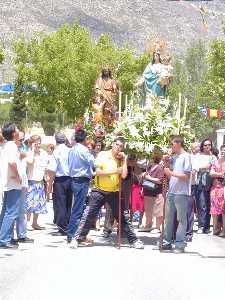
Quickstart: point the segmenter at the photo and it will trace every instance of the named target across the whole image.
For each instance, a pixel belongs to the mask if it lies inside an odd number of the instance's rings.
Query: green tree
[[[29,90],[29,102],[33,112],[36,112],[36,119],[41,111],[46,111],[46,108],[50,106],[55,108],[59,114],[66,111],[71,120],[81,115],[88,104],[92,93],[92,89],[97,73],[96,65],[93,63],[94,59],[94,55],[93,46],[88,31],[75,24],[74,26],[70,27],[66,25],[61,28],[56,32],[49,35],[38,36],[34,36],[28,44],[21,40],[15,44],[16,55],[16,63],[19,67],[22,63],[22,68],[17,68],[18,74],[24,74],[25,82]]]
[[[45,132],[46,135],[54,135],[55,131],[57,127],[57,122],[56,124],[57,116],[56,111],[54,106],[49,105],[43,113],[42,111],[41,117],[43,128]]]
[[[207,57],[208,67],[205,78],[200,91],[200,102],[210,108],[225,110],[225,59],[224,61],[225,53],[225,41],[217,39],[212,42],[209,49]],[[216,130],[225,127],[225,119],[224,117],[220,119],[214,118],[209,119],[207,118],[203,118],[203,124],[202,129],[211,137],[215,139],[216,135]],[[225,32],[225,26],[224,28],[224,34]]]
[[[27,111],[26,104],[26,94],[24,90],[24,83],[23,81],[19,76],[16,80],[15,85],[13,101],[11,106],[10,115],[11,120],[17,124],[20,128],[24,128],[27,124],[26,123],[26,109]]]
[[[5,57],[3,48],[0,46],[0,64],[3,62],[4,58]]]
[[[0,104],[0,128],[5,122],[9,122],[10,121],[10,117],[11,103],[7,103],[3,104]]]
[[[77,24],[70,26],[66,25],[62,27],[57,31],[48,35],[41,34],[34,36],[28,43],[21,39],[15,43],[15,61],[18,77],[22,77],[24,81],[23,83],[29,93],[27,96],[29,103],[29,115],[33,120],[40,121],[40,115],[46,116],[45,111],[50,106],[55,108],[57,117],[65,113],[67,121],[72,121],[82,115],[88,106],[93,93],[93,89],[95,81],[103,65],[108,65],[113,71],[114,76],[119,82],[124,93],[129,93],[133,88],[133,82],[146,64],[148,59],[147,54],[137,58],[134,53],[126,47],[119,48],[112,43],[109,36],[102,36],[97,43],[93,42],[88,31]]]
[[[195,135],[199,139],[201,139],[208,136],[212,138],[214,130],[211,125],[211,120],[203,116],[199,111],[199,106],[207,105],[209,101],[209,96],[204,91],[204,87],[207,81],[206,76],[209,65],[208,64],[207,56],[208,50],[205,44],[200,40],[191,45],[187,50],[183,60],[176,58],[174,64],[174,79],[169,89],[169,97],[174,101],[178,101],[178,94],[181,93],[183,98],[187,98],[188,104],[187,115],[187,119]]]

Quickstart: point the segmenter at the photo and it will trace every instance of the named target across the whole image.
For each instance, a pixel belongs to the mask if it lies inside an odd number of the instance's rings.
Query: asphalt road
[[[43,231],[29,232],[29,236],[35,238],[35,243],[20,245],[19,250],[0,250],[0,300],[37,300],[96,299],[101,300],[105,299],[144,300],[162,300],[166,299],[177,300],[214,299],[218,296],[223,300],[225,273],[225,239],[208,235],[195,235],[193,242],[188,245],[185,254],[161,253],[153,249],[158,237],[157,235],[145,233],[139,234],[146,245],[144,250],[131,249],[125,243],[119,251],[112,242],[105,242],[100,232],[90,232],[95,242],[94,246],[80,247],[75,250],[69,249],[64,238],[50,236],[55,227],[51,224],[52,218],[51,213],[41,218],[47,229]]]

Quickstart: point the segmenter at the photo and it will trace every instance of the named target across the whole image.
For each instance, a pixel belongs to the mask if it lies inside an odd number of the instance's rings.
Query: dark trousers
[[[207,190],[197,188],[196,191],[196,201],[198,216],[198,226],[199,228],[203,228],[203,230],[208,230],[210,227],[210,217],[211,219],[210,212],[210,191],[205,191]]]
[[[53,186],[53,203],[54,217],[55,223],[58,227],[60,231],[66,232],[67,230],[68,225],[71,213],[72,200],[71,179],[72,178],[65,176],[61,176],[63,177],[56,177]]]
[[[112,230],[114,222],[114,218],[112,210],[108,203],[106,203],[106,211],[104,223],[104,227],[103,231],[104,233],[108,233],[108,234],[112,233]]]
[[[187,215],[187,227],[186,236],[192,238],[193,236],[194,217],[194,208],[195,198],[196,186],[194,185],[193,184],[191,192],[191,196],[189,197],[188,198]]]
[[[92,225],[93,219],[96,218],[102,206],[107,202],[111,208],[113,217],[119,222],[119,192],[107,192],[97,189],[93,189],[90,196],[89,203],[83,213],[79,226],[75,235],[75,239],[79,240],[80,239],[84,239],[87,235]],[[133,228],[129,219],[129,214],[124,209],[124,205],[122,201],[121,214],[121,219],[122,231],[128,239],[129,243],[136,242],[137,238],[133,230]]]

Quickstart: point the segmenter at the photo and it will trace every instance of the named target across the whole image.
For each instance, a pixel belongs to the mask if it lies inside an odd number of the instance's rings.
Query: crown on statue
[[[165,54],[166,48],[167,48],[167,44],[165,39],[162,35],[158,33],[153,33],[155,34],[150,35],[147,41],[146,49],[148,53],[153,54],[155,52],[161,55]]]
[[[103,64],[101,67],[102,71],[103,69],[107,69],[111,70],[111,66],[107,64]]]

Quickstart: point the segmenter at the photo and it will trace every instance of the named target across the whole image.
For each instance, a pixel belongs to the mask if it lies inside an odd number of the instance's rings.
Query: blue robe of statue
[[[160,76],[160,71],[162,67],[162,65],[160,64],[156,64],[152,65],[151,63],[149,64],[148,64],[143,74],[145,85],[147,92],[151,92],[154,95],[160,97],[165,97],[165,92],[166,90],[164,86],[163,89],[159,83],[158,83]]]

